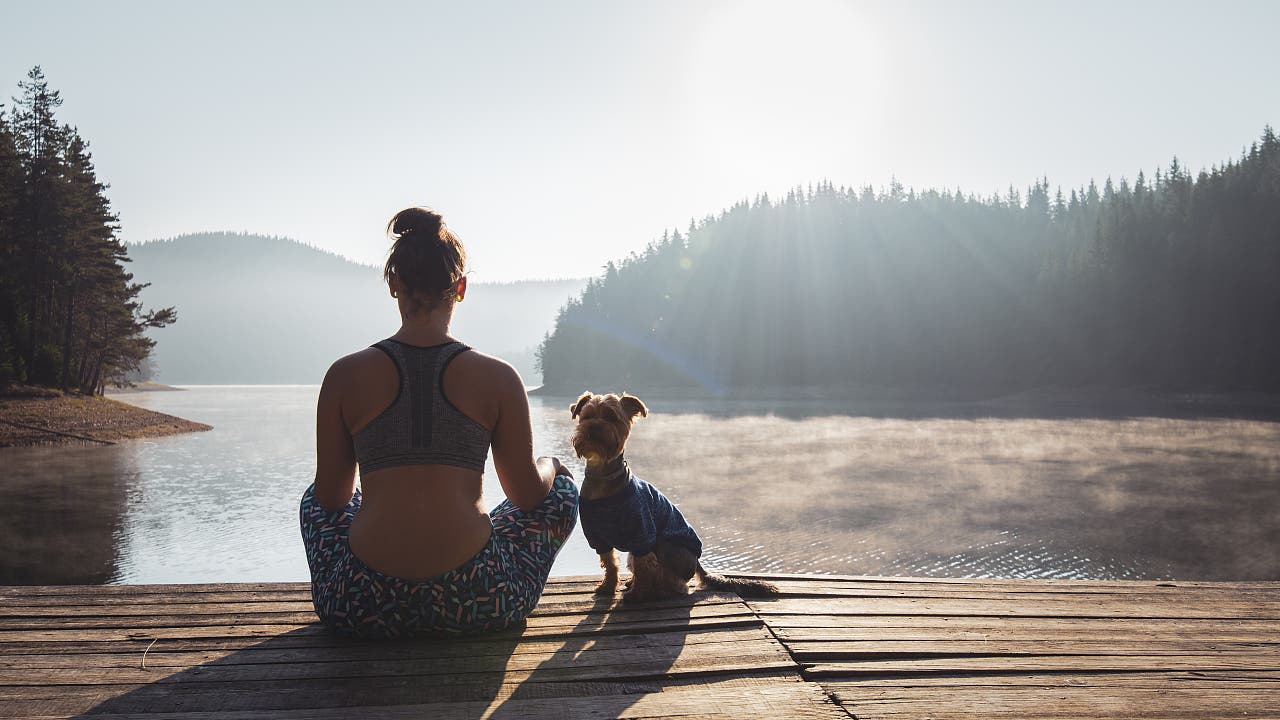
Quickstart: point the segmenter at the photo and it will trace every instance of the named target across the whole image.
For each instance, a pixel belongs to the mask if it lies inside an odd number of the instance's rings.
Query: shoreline
[[[126,386],[108,388],[105,393],[106,396],[135,394],[137,393],[156,392],[185,391],[185,388],[167,385],[150,381],[145,381]]]
[[[704,408],[713,412],[731,412],[740,405],[769,407],[783,413],[816,405],[829,409],[834,414],[904,418],[940,417],[1049,418],[1053,419],[1142,417],[1199,418],[1210,417],[1280,422],[1280,393],[1253,391],[1176,390],[1155,387],[1051,386],[1022,389],[894,387],[847,385],[815,386],[736,386],[717,393],[698,387],[652,386],[591,387],[587,385],[573,387],[540,385],[527,394],[549,401],[572,400],[588,387],[595,392],[631,392],[652,404],[685,410]]]
[[[211,430],[212,426],[145,409],[111,398],[62,393],[56,390],[31,387],[19,387],[0,397],[0,448],[69,445],[111,445],[121,441]]]

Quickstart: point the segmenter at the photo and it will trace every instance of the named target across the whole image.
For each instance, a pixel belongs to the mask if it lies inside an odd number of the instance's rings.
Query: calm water
[[[634,470],[675,499],[705,540],[707,565],[747,570],[861,574],[1127,579],[1280,579],[1280,422],[1164,417],[965,417],[954,412],[864,412],[817,402],[757,403],[653,401],[649,418],[637,424],[628,452]],[[103,447],[0,449],[6,472],[0,482],[10,513],[0,532],[0,584],[119,582],[133,583],[306,580],[307,573],[296,524],[297,500],[312,478],[315,386],[219,386],[127,395],[125,401],[213,425],[214,431]],[[536,449],[581,470],[569,447],[568,398],[532,398]],[[557,560],[554,574],[593,574],[599,568],[578,531]],[[502,497],[490,467],[485,476],[486,503],[496,504]]]

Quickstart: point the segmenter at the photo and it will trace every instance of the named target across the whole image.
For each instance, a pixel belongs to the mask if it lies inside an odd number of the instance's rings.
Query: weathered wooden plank
[[[233,606],[278,603],[312,606],[310,592],[280,591],[175,593],[93,595],[49,595],[0,598],[0,616],[61,613],[72,614],[84,614],[95,611],[111,612],[115,608],[128,608],[155,611],[158,605],[181,613],[206,605],[224,605]],[[591,588],[571,589],[543,592],[542,601],[550,603],[595,601],[594,583]]]
[[[473,657],[510,657],[514,655],[551,654],[574,648],[591,651],[684,646],[708,643],[738,643],[745,649],[760,649],[760,642],[774,650],[781,650],[777,642],[760,627],[732,629],[683,630],[547,640],[534,638],[481,636],[474,639],[443,642],[421,641],[351,643],[324,647],[280,647],[275,639],[236,649],[194,651],[148,646],[140,650],[119,649],[101,653],[19,655],[10,653],[0,658],[0,669],[104,668],[145,666],[149,668],[184,669],[215,662],[219,664],[317,663]]]
[[[289,602],[311,602],[310,592],[305,590],[261,590],[257,591],[189,593],[181,592],[145,594],[98,594],[91,592],[73,595],[27,595],[7,596],[3,591],[9,588],[0,588],[0,608],[49,607],[69,607],[78,606],[95,607],[185,604],[217,603],[266,602],[284,601]]]
[[[207,614],[212,612],[307,611],[313,606],[309,594],[289,592],[279,593],[256,593],[204,593],[196,595],[162,594],[139,596],[119,595],[96,598],[89,596],[44,596],[12,599],[0,603],[0,618],[105,615],[134,615],[153,614],[162,606],[166,614]],[[1214,595],[1196,595],[1129,593],[1024,593],[1012,595],[995,592],[969,593],[941,593],[910,590],[893,592],[824,590],[794,591],[783,588],[783,598],[838,601],[845,598],[870,602],[886,599],[968,602],[976,605],[1008,602],[1016,600],[1070,604],[1136,605],[1162,607],[1215,607],[1227,603],[1274,607],[1279,593],[1221,593]],[[597,603],[598,597],[590,591],[543,594],[542,604]]]
[[[862,690],[871,688],[888,689],[912,688],[933,689],[943,693],[953,686],[977,688],[988,687],[1027,686],[1050,689],[1058,687],[1106,687],[1159,689],[1164,688],[1208,688],[1233,689],[1280,688],[1280,670],[1264,671],[1178,671],[1156,672],[1066,673],[1037,674],[1033,673],[933,674],[824,679],[821,684],[826,689],[837,692],[847,689]]]
[[[172,718],[198,712],[208,720],[223,718],[305,718],[396,717],[469,718],[488,717],[557,718],[649,718],[666,717],[835,719],[849,717],[832,703],[816,685],[783,676],[762,676],[703,680],[617,683],[538,683],[456,686],[432,686],[421,683],[393,684],[386,681],[352,682],[334,687],[289,686],[276,683],[272,689],[235,686],[225,692],[196,694],[191,686],[174,685],[136,686],[116,696],[75,695],[50,698],[41,706],[39,698],[9,700],[14,709],[42,710],[38,717],[65,717],[90,711],[105,717]],[[0,715],[5,712],[5,700],[0,695]]]
[[[997,624],[911,627],[821,627],[781,628],[770,624],[779,639],[788,644],[815,642],[946,642],[967,641],[990,642],[1072,642],[1093,643],[1113,640],[1128,642],[1163,642],[1176,641],[1280,644],[1280,628],[1235,627],[1231,624],[1208,621],[1199,621],[1182,626],[1143,626],[1139,627],[1111,626],[1059,628],[1022,624],[1008,627]]]
[[[6,648],[8,642],[26,642],[73,643],[81,640],[102,642],[128,640],[144,640],[177,638],[186,639],[227,638],[250,638],[257,639],[272,638],[287,633],[291,638],[332,636],[332,632],[315,622],[304,624],[266,625],[221,625],[144,628],[56,628],[0,631],[0,649]]]
[[[1122,581],[1026,579],[889,577],[846,576],[802,574],[753,574],[728,572],[728,576],[764,579],[785,586],[794,580],[800,590],[806,587],[842,587],[890,590],[911,588],[939,592],[951,591],[970,592],[988,588],[1007,593],[1066,593],[1107,591],[1113,593],[1186,592],[1199,591],[1244,592],[1249,591],[1280,592],[1280,581],[1198,582],[1176,581]],[[0,603],[20,597],[61,596],[88,596],[93,597],[164,594],[222,593],[289,592],[305,595],[309,593],[309,584],[301,582],[269,582],[265,583],[228,583],[71,586],[0,586]],[[600,581],[598,576],[551,577],[545,590],[546,594],[589,591]]]
[[[820,662],[869,659],[899,655],[923,657],[930,655],[1003,655],[1012,657],[1038,655],[1116,655],[1173,656],[1227,654],[1246,654],[1261,658],[1270,657],[1276,667],[1280,667],[1280,641],[1270,643],[1199,641],[1170,639],[1161,641],[1112,639],[1108,640],[985,640],[935,640],[921,641],[893,641],[887,640],[818,642],[785,642],[787,648],[800,662]]]
[[[164,628],[183,628],[200,626],[215,627],[242,625],[300,626],[316,622],[316,614],[299,612],[287,613],[258,612],[254,613],[229,613],[213,615],[193,615],[177,617],[163,614],[93,617],[0,618],[0,631],[16,630],[69,629],[103,629],[114,628],[142,630]]]
[[[7,586],[0,587],[0,598],[27,596],[67,596],[88,595],[92,596],[168,594],[177,593],[188,595],[196,593],[294,592],[309,593],[311,587],[305,582],[248,582],[244,583],[194,583],[160,584],[97,585]],[[574,592],[588,591],[599,583],[599,577],[587,576],[562,576],[549,578],[543,593],[554,594],[568,589]]]
[[[1076,687],[1059,685],[1050,687],[991,687],[973,688],[952,685],[942,692],[932,688],[863,688],[845,687],[835,691],[837,701],[858,718],[973,718],[984,717],[1051,718],[1166,718],[1275,717],[1280,711],[1280,689],[1253,689],[1246,691],[1208,687],[1135,688],[1131,687]]]
[[[138,631],[167,628],[228,627],[240,622],[242,627],[256,625],[301,627],[317,623],[314,613],[229,613],[217,615],[195,615],[178,618],[162,616],[119,616],[76,618],[43,618],[9,619],[0,623],[0,638],[10,637],[10,632],[45,630],[133,629]],[[561,613],[558,615],[574,617],[573,613]]]
[[[801,573],[750,573],[731,571],[716,571],[730,577],[741,577],[766,580],[772,582],[793,580],[806,582],[810,581],[822,583],[841,582],[889,585],[898,584],[975,585],[1001,586],[1013,589],[1088,587],[1123,589],[1150,586],[1171,586],[1188,589],[1230,587],[1242,589],[1275,589],[1280,585],[1280,581],[1207,581],[1052,579],[929,577],[915,576],[871,576]]]
[[[775,698],[768,705],[737,698],[732,702],[714,705],[718,698],[689,693],[695,701],[690,708],[674,704],[664,697],[661,703],[646,702],[647,696],[608,696],[602,699],[578,698],[563,700],[516,701],[496,707],[492,703],[440,704],[408,706],[353,706],[348,708],[293,711],[268,710],[201,713],[198,717],[208,720],[248,720],[280,718],[284,720],[348,720],[352,717],[417,720],[426,717],[448,720],[474,720],[478,718],[534,720],[542,718],[589,717],[610,717],[625,720],[662,720],[678,716],[683,720],[738,720],[743,716],[768,720],[836,718],[846,720],[849,716],[833,706],[829,709],[807,705],[802,702],[782,704]],[[187,711],[176,713],[103,713],[95,709],[92,716],[120,720],[188,720],[193,716]],[[28,715],[29,720],[56,720],[67,716]]]
[[[816,709],[839,712],[812,683],[793,682],[799,661],[859,717],[1160,717],[1161,697],[1179,708],[1167,717],[1207,717],[1241,710],[1240,697],[1261,697],[1264,705],[1247,707],[1256,718],[1280,687],[1280,583],[1154,583],[801,577],[777,579],[784,597],[744,602],[729,594],[703,593],[642,607],[617,606],[591,594],[596,577],[554,580],[524,629],[449,642],[351,643],[316,625],[306,584],[292,583],[25,588],[0,588],[0,716],[72,716],[92,710],[122,717],[160,712],[205,712],[207,717],[364,715],[471,717],[493,710],[498,716],[743,717],[803,717]],[[800,707],[732,705],[740,691],[788,683],[802,689]],[[689,703],[643,705],[647,697],[687,691]],[[760,680],[727,689],[745,677]]]
[[[806,668],[804,675],[808,678],[916,673],[1049,672],[1091,672],[1108,671],[1137,672],[1253,670],[1271,671],[1277,669],[1276,657],[1260,656],[1256,653],[1224,654],[1171,656],[1165,655],[1061,655],[1015,656],[1003,655],[981,656],[966,655],[953,657],[816,663]]]
[[[19,597],[44,596],[82,596],[143,595],[159,593],[175,593],[190,594],[212,592],[226,593],[291,591],[296,592],[309,592],[310,584],[303,582],[246,582],[242,583],[191,583],[161,584],[93,585],[48,585],[4,586],[0,592],[0,596],[7,599]]]
[[[306,624],[274,625],[193,625],[173,627],[135,628],[44,629],[0,631],[0,650],[12,643],[46,642],[50,643],[101,642],[130,640],[177,639],[251,639],[274,638],[287,633],[290,638],[318,638],[324,642],[347,642],[334,636],[332,632],[312,621]],[[746,609],[725,611],[719,605],[706,608],[692,608],[687,613],[664,616],[657,612],[634,615],[553,616],[529,618],[526,628],[501,632],[525,635],[562,636],[572,634],[601,634],[632,632],[640,626],[658,630],[686,627],[685,615],[690,623],[714,627],[757,626],[761,624],[756,616]]]
[[[477,674],[497,674],[507,682],[543,681],[554,682],[664,676],[693,673],[736,672],[763,669],[794,669],[796,665],[782,648],[768,645],[763,641],[756,643],[722,643],[680,644],[597,650],[590,647],[573,647],[550,653],[513,653],[507,656],[429,657],[386,661],[238,664],[212,662],[187,669],[141,667],[141,661],[128,667],[96,668],[45,668],[37,670],[0,668],[0,685],[59,685],[156,682],[211,683],[244,682],[259,679],[279,680],[397,676],[427,678],[432,682],[451,682],[460,677]]]
[[[258,680],[216,686],[186,683],[44,686],[0,686],[0,701],[51,701],[61,698],[75,698],[78,713],[106,700],[116,698],[111,709],[117,712],[127,711],[130,707],[163,711],[184,708],[216,710],[234,706],[241,708],[276,707],[284,709],[345,705],[412,704],[502,699],[513,696],[546,698],[614,694],[640,694],[712,683],[719,687],[754,687],[762,683],[802,683],[796,673],[787,671],[766,671],[757,673],[710,677],[682,677],[592,681],[572,683],[505,683],[484,675],[467,676],[454,683],[427,683],[412,678],[380,677],[341,679]],[[264,702],[245,701],[245,696],[255,696]]]
[[[837,600],[845,598],[860,600],[898,599],[907,600],[936,600],[973,603],[1006,602],[1110,603],[1149,604],[1210,605],[1223,602],[1242,603],[1274,603],[1279,593],[1270,591],[1209,591],[1190,593],[1166,592],[1154,593],[1137,592],[1117,593],[1110,592],[1070,593],[1040,592],[1007,593],[994,590],[971,592],[933,592],[925,590],[848,590],[836,588],[821,588],[795,589],[780,587],[780,597]]]
[[[782,633],[814,633],[873,632],[877,630],[916,629],[937,631],[964,630],[976,631],[995,630],[1074,633],[1105,632],[1175,632],[1182,627],[1193,633],[1219,628],[1273,635],[1280,631],[1280,620],[1203,618],[1029,617],[910,615],[833,615],[823,614],[801,615],[779,615],[767,614],[762,617],[775,631]]]
[[[853,591],[864,590],[888,593],[901,592],[958,593],[998,592],[1008,595],[1050,593],[1057,594],[1170,594],[1259,593],[1275,591],[1280,585],[1280,581],[1242,582],[1104,581],[1080,580],[1069,581],[990,579],[934,579],[842,580],[819,577],[808,579],[790,579],[764,575],[757,578],[768,581],[780,588],[806,592],[815,589],[827,589]]]
[[[41,638],[28,641],[0,641],[0,653],[5,655],[40,654],[62,654],[141,651],[155,642],[153,650],[181,650],[192,651],[240,649],[258,644],[269,638],[275,646],[304,648],[349,647],[353,642],[313,625],[309,626],[280,626],[277,632],[261,632],[266,626],[252,626],[247,634],[231,635],[237,628],[200,627],[193,630],[203,631],[207,636],[193,637],[181,628],[158,628],[152,637],[143,636],[133,631],[96,630],[80,631],[30,631],[31,636]],[[747,612],[726,616],[719,613],[702,617],[695,615],[670,619],[623,621],[587,617],[576,623],[571,617],[558,624],[535,624],[517,631],[506,631],[490,634],[485,637],[553,638],[564,639],[576,636],[600,636],[681,630],[727,629],[764,626],[755,615]]]
[[[517,637],[445,642],[361,643],[342,648],[275,648],[271,640],[244,650],[217,652],[149,652],[144,668],[143,653],[60,656],[34,655],[7,657],[0,662],[0,685],[91,684],[141,682],[225,682],[267,679],[412,675],[448,676],[498,672],[506,674],[555,671],[559,680],[643,676],[653,674],[797,667],[784,650],[763,627],[732,630],[682,631],[624,636],[587,637],[560,641],[538,641]]]
[[[121,603],[103,603],[99,605],[50,605],[6,606],[0,607],[0,619],[21,618],[123,618],[128,615],[137,618],[154,615],[158,612],[177,618],[188,615],[226,615],[241,612],[248,614],[255,612],[315,612],[310,600],[300,601],[269,600],[257,602],[194,602],[140,603],[125,605]]]
[[[0,619],[65,617],[70,618],[98,617],[153,616],[162,608],[164,615],[178,619],[184,616],[275,613],[314,613],[312,602],[309,598],[303,601],[269,600],[263,601],[211,602],[184,602],[127,604],[75,605],[0,606]],[[555,612],[576,612],[610,606],[622,606],[619,600],[600,598],[589,593],[543,596],[538,605],[543,614]],[[738,597],[723,593],[694,593],[684,600],[676,599],[660,603],[646,603],[646,606],[683,606],[698,602],[707,603],[737,603]]]
[[[208,606],[208,610],[223,610],[219,613],[161,614],[153,610],[139,610],[136,614],[122,615],[117,614],[19,617],[0,617],[0,631],[69,628],[146,628],[260,624],[279,625],[304,625],[317,621],[314,612],[309,605],[303,611],[244,611],[231,606]],[[632,606],[623,605],[618,598],[609,599],[592,597],[588,599],[543,599],[531,614],[530,618],[554,615],[569,615],[576,616],[596,612],[622,615],[632,611]],[[660,608],[683,608],[720,605],[739,606],[742,602],[735,594],[700,592],[692,594],[648,603],[637,607],[641,610]]]
[[[977,616],[1072,617],[1265,619],[1280,619],[1280,601],[1251,601],[1227,600],[1204,602],[1152,602],[1132,603],[1120,601],[1106,602],[1090,601],[1086,602],[1019,598],[1002,601],[979,601],[936,599],[871,598],[784,598],[774,599],[755,599],[747,601],[750,607],[763,616],[809,614],[834,615],[924,615],[967,617]]]
[[[5,716],[4,708],[26,707],[43,709],[45,715],[64,716],[90,711],[115,713],[204,712],[250,711],[271,708],[286,710],[357,706],[379,711],[386,706],[468,702],[503,703],[512,699],[559,699],[616,695],[633,697],[662,692],[697,691],[706,688],[713,692],[822,692],[815,684],[801,682],[794,674],[763,673],[750,675],[632,680],[590,681],[571,683],[493,683],[490,677],[478,682],[432,683],[409,678],[363,678],[340,680],[259,681],[212,686],[207,684],[163,683],[145,685],[36,687],[0,688],[0,717]]]

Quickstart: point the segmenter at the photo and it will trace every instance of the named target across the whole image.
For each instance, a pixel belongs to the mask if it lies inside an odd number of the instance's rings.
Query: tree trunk
[[[68,290],[67,305],[64,321],[64,334],[62,346],[62,365],[59,384],[62,390],[68,389],[71,360],[71,348],[73,332],[73,320],[76,295],[73,284]]]
[[[98,388],[100,384],[100,378],[102,362],[102,356],[101,355],[95,360],[92,372],[87,382],[81,386],[81,392],[93,395],[99,395]]]

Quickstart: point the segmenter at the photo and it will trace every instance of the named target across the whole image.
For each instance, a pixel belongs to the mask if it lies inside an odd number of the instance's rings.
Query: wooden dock
[[[523,630],[468,640],[359,643],[337,639],[316,624],[305,584],[0,587],[0,717],[57,718],[91,715],[145,718],[564,718],[896,718],[1280,718],[1280,583],[1192,583],[968,580],[773,576],[784,596],[760,601],[704,592],[666,603],[624,608],[593,596],[593,578],[555,578]]]

